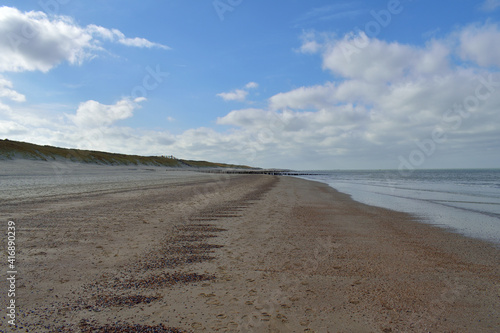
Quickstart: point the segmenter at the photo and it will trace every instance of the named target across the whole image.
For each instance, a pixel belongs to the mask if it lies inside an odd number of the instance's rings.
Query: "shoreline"
[[[331,331],[354,332],[419,332],[423,331],[494,332],[500,327],[500,307],[497,294],[500,275],[498,264],[499,250],[488,243],[458,235],[417,221],[409,215],[359,203],[323,183],[296,178],[253,175],[198,176],[195,181],[180,174],[173,184],[170,180],[156,186],[133,187],[15,204],[2,204],[2,210],[19,224],[19,304],[18,323],[32,331],[41,332],[59,327],[67,330],[132,324],[154,327],[160,324],[194,332],[232,331],[323,332]],[[0,329],[6,329],[7,322],[4,318]],[[2,305],[6,295],[1,295]]]
[[[484,241],[500,249],[500,231],[499,227],[500,215],[492,210],[479,210],[481,205],[487,205],[492,207],[500,205],[498,194],[493,198],[493,193],[479,192],[477,188],[473,191],[461,193],[459,188],[448,188],[444,190],[438,188],[420,187],[414,187],[410,184],[401,183],[391,188],[391,192],[384,189],[384,184],[377,183],[373,184],[365,184],[347,181],[336,183],[334,179],[309,177],[305,176],[298,178],[319,182],[327,185],[340,192],[348,194],[354,200],[367,205],[406,213],[415,217],[422,223],[444,229],[445,231]],[[475,204],[477,207],[460,207],[458,203],[467,204]],[[432,192],[434,196],[441,196],[437,199],[431,196],[426,196],[426,192]],[[462,168],[458,171],[469,171]]]

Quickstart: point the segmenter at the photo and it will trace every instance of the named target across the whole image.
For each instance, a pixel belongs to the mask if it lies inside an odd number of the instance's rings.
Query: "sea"
[[[432,224],[466,236],[484,240],[500,245],[500,169],[461,169],[441,170],[415,170],[410,173],[401,174],[398,170],[328,171],[310,171],[311,175],[300,176],[300,178],[322,182],[327,184],[339,191],[350,195],[355,200],[369,205],[387,208],[393,210],[409,213],[415,216],[422,222]]]

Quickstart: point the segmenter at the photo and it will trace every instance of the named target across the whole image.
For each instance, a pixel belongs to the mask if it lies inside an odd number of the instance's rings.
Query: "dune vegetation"
[[[201,161],[185,160],[176,158],[172,156],[145,156],[121,154],[97,151],[74,149],[61,148],[47,145],[41,145],[4,139],[6,140],[0,140],[0,160],[25,159],[29,159],[45,161],[64,160],[69,160],[75,162],[106,165],[143,165],[173,167],[213,168],[251,168],[247,166]]]

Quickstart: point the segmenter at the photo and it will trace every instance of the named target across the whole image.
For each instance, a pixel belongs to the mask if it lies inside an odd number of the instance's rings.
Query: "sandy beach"
[[[82,186],[61,192],[36,192],[19,200],[11,197],[0,204],[4,229],[8,220],[15,221],[17,235],[16,330],[9,326],[5,314],[1,315],[0,332],[123,332],[176,332],[500,332],[500,250],[492,244],[464,237],[416,221],[409,215],[358,203],[324,184],[288,177],[253,175],[213,175],[180,171],[164,177]],[[0,299],[3,309],[8,300],[6,291],[1,293]],[[6,257],[4,236],[2,258]],[[1,270],[4,282],[6,268]]]

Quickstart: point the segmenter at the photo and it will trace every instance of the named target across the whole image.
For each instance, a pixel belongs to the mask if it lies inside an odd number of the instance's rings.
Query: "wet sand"
[[[323,184],[287,177],[252,175],[203,175],[195,173],[141,184],[130,182],[104,188],[83,187],[80,192],[3,201],[0,206],[5,225],[8,218],[16,221],[18,273],[16,300],[18,332],[135,332],[155,328],[154,332],[184,331],[203,332],[500,332],[500,250],[489,244],[457,235],[414,221],[409,215],[361,204]],[[8,320],[2,319],[0,330],[9,332]],[[7,304],[7,295],[2,291],[1,304]]]

